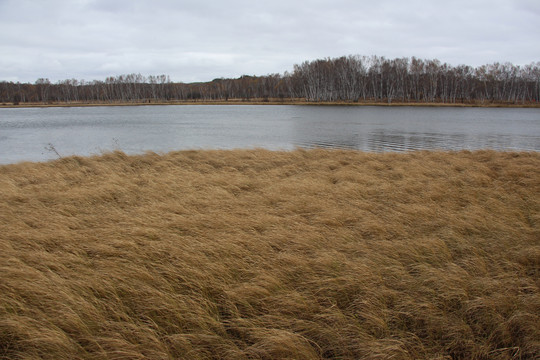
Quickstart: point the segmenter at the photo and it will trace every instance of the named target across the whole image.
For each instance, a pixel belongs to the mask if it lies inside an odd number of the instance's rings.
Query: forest
[[[23,103],[148,103],[182,101],[227,101],[231,99],[251,100],[258,99],[262,101],[296,99],[311,102],[370,102],[401,103],[480,103],[525,104],[538,103],[540,99],[540,61],[521,66],[508,63],[495,63],[474,67],[466,65],[453,66],[435,59],[403,58],[388,59],[378,56],[349,55],[336,58],[328,58],[309,61],[294,65],[292,72],[254,76],[245,75],[234,79],[219,78],[208,82],[193,83],[173,82],[168,75],[146,76],[139,74],[130,74],[107,77],[104,81],[68,79],[54,83],[46,78],[41,78],[32,83],[0,82],[0,103],[17,105]]]

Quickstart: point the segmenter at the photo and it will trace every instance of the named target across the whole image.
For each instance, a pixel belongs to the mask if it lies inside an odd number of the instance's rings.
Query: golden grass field
[[[44,163],[24,163],[0,166],[0,359],[539,359],[540,347],[540,153],[460,152],[365,153],[352,151],[304,150],[277,152],[263,150],[191,151],[131,156],[116,152],[88,158],[70,157]]]

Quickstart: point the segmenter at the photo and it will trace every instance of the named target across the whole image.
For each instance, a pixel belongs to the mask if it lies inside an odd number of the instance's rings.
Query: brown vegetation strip
[[[465,152],[418,152],[403,154],[373,154],[348,151],[299,150],[291,152],[242,150],[234,151],[188,151],[159,155],[128,156],[118,152],[90,158],[72,157],[46,163],[26,163],[0,166],[0,359],[144,359],[283,359],[414,359],[534,359],[540,355],[540,153]]]
[[[304,99],[287,99],[274,98],[266,99],[260,98],[247,99],[212,100],[172,100],[168,101],[164,100],[150,101],[135,101],[123,102],[119,101],[105,102],[96,101],[90,102],[80,102],[75,101],[69,102],[27,102],[16,105],[12,103],[1,103],[0,108],[30,108],[53,107],[86,107],[109,106],[142,106],[165,105],[296,105],[319,106],[368,106],[401,107],[405,106],[416,107],[479,107],[502,108],[540,108],[540,103],[536,102],[527,102],[515,103],[498,101],[470,101],[461,103],[439,102],[417,102],[413,101],[407,102],[395,101],[391,102],[385,101],[308,101]]]

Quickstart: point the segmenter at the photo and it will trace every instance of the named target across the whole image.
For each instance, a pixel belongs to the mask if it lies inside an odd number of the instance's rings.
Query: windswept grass
[[[536,359],[540,354],[540,153],[504,153],[488,151],[448,153],[369,154],[350,151],[299,150],[291,152],[240,150],[236,151],[188,151],[159,155],[130,156],[117,152],[90,158],[72,157],[46,163],[28,163],[0,166],[0,359],[361,359]]]

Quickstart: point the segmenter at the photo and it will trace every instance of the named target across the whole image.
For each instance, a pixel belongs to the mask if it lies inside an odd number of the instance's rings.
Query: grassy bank
[[[161,105],[299,105],[322,106],[409,106],[432,107],[488,107],[521,108],[540,108],[540,103],[525,103],[488,102],[472,101],[466,103],[418,102],[398,102],[378,101],[357,101],[359,102],[345,101],[311,102],[304,99],[292,99],[288,98],[284,99],[269,99],[255,98],[248,100],[242,99],[216,100],[155,101],[125,102],[78,102],[22,103],[15,105],[12,103],[4,103],[0,104],[0,108],[35,107],[80,107],[103,106],[138,106]]]
[[[198,359],[536,359],[540,354],[540,153],[454,152],[429,152],[372,154],[349,151],[300,150],[291,152],[240,150],[236,151],[188,151],[161,155],[128,156],[118,152],[90,158],[71,157],[48,163],[28,163],[0,166],[0,359],[164,359],[173,358]]]

